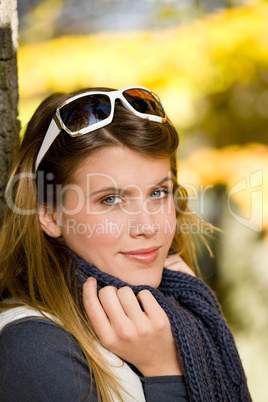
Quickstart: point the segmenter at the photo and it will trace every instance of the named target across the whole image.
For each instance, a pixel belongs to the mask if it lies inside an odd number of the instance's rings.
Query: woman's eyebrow
[[[92,196],[100,193],[107,192],[111,192],[122,193],[123,190],[118,187],[110,186],[112,187],[108,187],[102,188],[98,190],[91,193],[89,194]]]
[[[164,178],[159,182],[154,185],[159,186],[160,186],[164,183],[168,181],[171,181],[172,183],[172,177],[170,176],[168,176]],[[154,186],[153,184],[152,186]]]
[[[92,196],[96,195],[100,193],[107,192],[115,192],[119,194],[128,193],[130,193],[129,186],[131,189],[131,185],[128,185],[121,189],[121,188],[113,186],[105,187],[95,191],[90,194]],[[149,187],[160,186],[164,183],[168,181],[172,181],[172,177],[168,176],[164,178],[157,183],[148,185],[147,188]],[[134,187],[137,187],[135,184]]]

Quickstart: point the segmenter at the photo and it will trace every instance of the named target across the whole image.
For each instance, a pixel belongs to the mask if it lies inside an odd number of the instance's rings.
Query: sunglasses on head
[[[74,137],[84,135],[107,125],[111,123],[113,119],[116,99],[120,100],[123,106],[135,115],[145,119],[161,123],[165,122],[167,119],[165,112],[158,97],[147,88],[136,86],[138,87],[127,87],[119,90],[109,91],[91,91],[82,93],[71,97],[58,107],[46,133],[40,149],[38,153],[35,165],[35,172],[43,158],[63,128],[69,135]]]

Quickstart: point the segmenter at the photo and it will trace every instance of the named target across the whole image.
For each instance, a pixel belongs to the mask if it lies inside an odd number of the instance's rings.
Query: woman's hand
[[[175,271],[180,271],[188,274],[194,276],[196,276],[194,272],[192,270],[178,254],[174,254],[176,255],[169,256],[165,261],[165,268]]]
[[[182,368],[178,357],[178,353],[168,317],[149,290],[143,290],[136,296],[130,287],[125,287],[118,289],[112,286],[108,286],[101,289],[97,296],[97,281],[93,278],[89,278],[85,283],[83,287],[83,296],[84,306],[90,320],[102,344],[109,350],[117,355],[121,358],[131,363],[145,376],[178,375],[183,374]]]

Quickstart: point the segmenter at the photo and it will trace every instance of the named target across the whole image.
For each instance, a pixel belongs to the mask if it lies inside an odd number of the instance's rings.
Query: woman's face
[[[68,247],[84,259],[97,267],[102,271],[114,276],[132,285],[149,285],[157,288],[160,283],[165,260],[175,232],[176,220],[172,191],[173,184],[171,178],[169,158],[153,159],[125,148],[116,147],[103,148],[84,160],[77,170],[71,184],[63,189],[63,200],[59,224],[61,228],[61,233]]]

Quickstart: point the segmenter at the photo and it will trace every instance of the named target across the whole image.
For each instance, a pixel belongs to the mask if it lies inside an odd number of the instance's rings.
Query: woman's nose
[[[132,218],[129,222],[129,233],[131,237],[139,237],[137,236],[151,237],[155,236],[159,231],[159,226],[155,223],[148,222],[137,220]]]
[[[131,237],[143,236],[146,237],[152,237],[156,235],[160,230],[160,225],[157,221],[157,215],[153,215],[141,210],[141,211],[133,216],[129,217],[128,221],[129,233]]]

